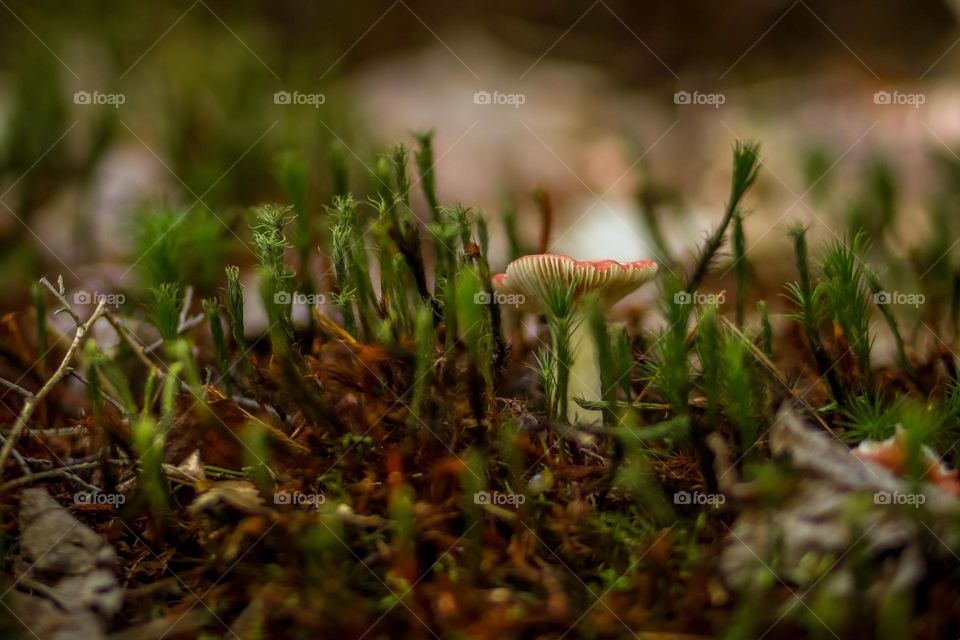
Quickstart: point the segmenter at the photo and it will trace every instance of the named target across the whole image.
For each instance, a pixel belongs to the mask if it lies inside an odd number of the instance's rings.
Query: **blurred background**
[[[850,0],[630,2],[614,0],[457,3],[408,0],[391,2],[217,1],[80,3],[0,0],[0,272],[3,276],[2,308],[11,309],[27,299],[29,284],[41,275],[63,276],[68,288],[96,286],[112,290],[135,286],[144,252],[178,250],[176,267],[188,271],[201,289],[218,284],[225,261],[250,262],[245,211],[252,205],[285,199],[276,172],[279,154],[292,150],[306,159],[309,171],[307,209],[320,218],[335,189],[331,157],[346,159],[349,190],[365,199],[376,159],[398,140],[414,146],[413,132],[434,129],[437,183],[441,202],[483,209],[491,215],[493,266],[503,268],[507,245],[498,215],[512,209],[533,248],[541,222],[531,193],[538,185],[550,194],[556,215],[549,248],[583,259],[683,258],[718,220],[728,192],[731,148],[738,138],[761,141],[763,166],[745,229],[752,268],[780,283],[793,267],[784,230],[794,220],[808,223],[814,237],[829,238],[858,226],[867,229],[873,241],[904,257],[934,236],[946,240],[960,233],[954,191],[960,174],[959,4],[943,0]],[[177,231],[158,245],[143,227],[165,210]]]

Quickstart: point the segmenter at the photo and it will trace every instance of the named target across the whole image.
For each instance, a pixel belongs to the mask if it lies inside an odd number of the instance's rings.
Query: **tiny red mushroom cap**
[[[505,273],[492,276],[493,286],[497,292],[519,294],[529,298],[526,306],[538,306],[550,281],[562,284],[576,283],[575,297],[579,297],[588,292],[597,292],[605,306],[611,306],[656,275],[659,266],[652,260],[640,260],[626,263],[613,260],[589,261],[579,261],[567,256],[551,254],[533,254],[520,257],[509,264]]]

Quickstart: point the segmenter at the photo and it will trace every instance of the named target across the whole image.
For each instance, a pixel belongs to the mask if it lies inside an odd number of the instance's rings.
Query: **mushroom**
[[[872,461],[902,477],[907,473],[909,450],[908,433],[901,424],[895,427],[895,434],[886,440],[880,441],[864,440],[853,450],[853,454],[862,459]],[[924,445],[920,450],[923,473],[921,478],[956,496],[960,496],[960,482],[957,470],[948,468],[930,447]]]
[[[544,312],[545,298],[553,282],[562,285],[574,284],[574,319],[571,340],[572,358],[567,403],[567,417],[573,423],[596,425],[602,423],[602,411],[583,409],[574,399],[579,397],[587,401],[601,401],[601,378],[595,340],[585,316],[585,310],[582,300],[585,294],[595,292],[604,311],[656,275],[658,268],[654,261],[645,260],[623,263],[613,260],[591,261],[579,261],[567,256],[550,254],[535,254],[520,257],[510,263],[504,273],[492,276],[493,287],[498,295],[512,295],[520,310],[535,312]]]

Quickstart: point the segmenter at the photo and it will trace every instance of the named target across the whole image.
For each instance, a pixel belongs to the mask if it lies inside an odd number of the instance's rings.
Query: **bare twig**
[[[67,313],[71,316],[78,327],[83,324],[81,319],[78,314],[74,311],[69,303],[66,299],[62,276],[58,276],[58,286],[54,287],[44,276],[39,280],[55,296],[62,306],[56,313],[63,311]]]
[[[157,347],[146,348],[139,342],[128,328],[114,315],[105,310],[101,313],[108,321],[121,339],[128,343],[139,360],[149,369],[156,369],[158,374],[161,378],[165,375],[159,368],[146,357],[150,350]],[[56,298],[63,307],[56,312],[64,311],[71,316],[78,327],[83,324],[82,320],[67,301],[63,284],[62,277],[58,277],[58,286],[54,287],[45,277],[39,280]],[[98,306],[99,310],[103,305]]]
[[[100,391],[101,395],[123,415],[125,415],[127,410],[124,407],[118,400],[102,389]],[[83,384],[89,386],[89,381],[85,378],[72,367],[68,367],[67,374],[75,378]]]
[[[0,378],[0,384],[16,392],[25,397],[29,397],[33,394],[24,388],[13,382],[11,382],[3,378]]]
[[[206,318],[205,314],[201,313],[192,317],[188,317],[189,312],[192,302],[194,289],[189,285],[185,291],[184,299],[179,317],[177,335],[181,335],[190,329],[202,323]],[[166,342],[162,338],[143,348],[144,354],[149,354],[158,349]]]
[[[0,494],[2,494],[35,481],[61,477],[61,476],[69,478],[86,489],[92,491],[100,491],[100,488],[81,479],[72,472],[76,470],[90,468],[99,465],[99,461],[87,461],[70,466],[58,468],[40,472],[32,473],[9,481],[0,486]]]
[[[13,448],[12,452],[15,459],[24,473],[28,475],[32,473],[32,471],[28,463],[24,457],[17,451]],[[7,439],[0,435],[0,443],[6,443]]]
[[[181,321],[178,328],[178,336],[198,325],[202,323],[205,319],[205,315],[201,313]],[[143,348],[144,354],[149,354],[158,349],[164,344],[164,340],[160,339]]]
[[[83,425],[77,425],[70,427],[35,429],[27,429],[24,433],[28,436],[36,439],[51,438],[58,438],[79,437],[89,435],[89,428]]]
[[[162,379],[167,375],[155,364],[147,357],[144,346],[126,326],[118,319],[108,313],[106,316],[111,325],[120,337],[130,346],[138,360],[149,370],[155,370],[159,378]]]
[[[21,411],[9,435],[0,452],[0,471],[1,473],[10,454],[14,444],[28,424],[30,418],[38,405],[50,392],[53,388],[67,373],[71,360],[75,355],[84,339],[94,325],[105,313],[105,300],[101,300],[94,312],[85,323],[78,325],[74,339],[58,368],[38,392],[27,398]],[[58,298],[64,300],[62,294],[58,294]],[[70,313],[74,313],[71,308]]]

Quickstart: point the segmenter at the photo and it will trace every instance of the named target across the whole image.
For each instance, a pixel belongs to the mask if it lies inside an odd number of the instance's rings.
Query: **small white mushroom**
[[[574,319],[571,341],[572,358],[567,403],[567,417],[573,423],[596,425],[602,423],[602,411],[582,409],[575,398],[596,402],[601,400],[601,380],[596,343],[585,317],[585,310],[581,301],[585,293],[596,293],[604,310],[608,309],[625,296],[653,278],[658,270],[657,264],[649,259],[623,263],[611,260],[595,261],[579,261],[566,256],[550,254],[534,254],[520,257],[509,264],[505,273],[493,276],[493,287],[499,293],[523,296],[519,300],[521,310],[535,312],[544,310],[545,296],[553,283],[564,285],[574,284]]]

